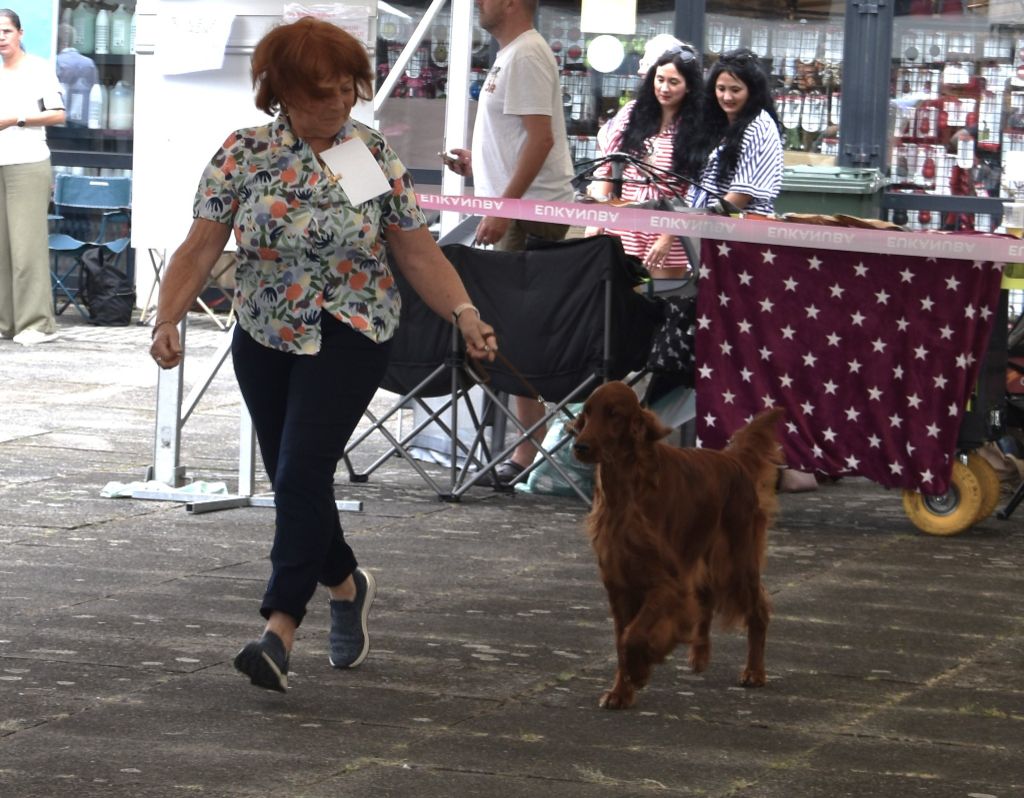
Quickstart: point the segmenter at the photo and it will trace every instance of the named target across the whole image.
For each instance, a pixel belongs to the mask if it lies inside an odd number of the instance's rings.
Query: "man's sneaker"
[[[266,689],[287,692],[288,655],[281,638],[273,632],[265,631],[261,639],[248,642],[234,658],[234,668],[249,677],[252,684]]]
[[[354,601],[330,600],[331,624],[329,639],[329,661],[334,668],[350,668],[358,666],[367,657],[370,647],[367,625],[368,614],[376,592],[375,581],[372,574],[358,567],[353,573],[357,592]]]
[[[488,487],[508,488],[511,484],[525,469],[525,467],[511,460],[507,460],[500,463],[495,466],[473,484],[477,486]]]

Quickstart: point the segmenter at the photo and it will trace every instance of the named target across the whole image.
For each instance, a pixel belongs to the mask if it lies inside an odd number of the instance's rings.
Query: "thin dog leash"
[[[512,376],[521,382],[527,390],[526,395],[543,405],[545,401],[540,393],[530,382],[512,363],[501,351],[495,351],[496,359],[511,372]],[[480,362],[467,361],[467,368],[471,375],[479,382],[485,384],[490,381],[490,375]]]

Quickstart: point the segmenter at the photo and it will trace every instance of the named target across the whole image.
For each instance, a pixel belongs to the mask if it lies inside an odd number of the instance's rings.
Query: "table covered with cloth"
[[[961,420],[981,368],[996,315],[1003,263],[825,250],[704,239],[697,307],[696,355],[697,445],[721,449],[734,431],[764,409],[778,405],[786,411],[780,431],[787,466],[829,477],[860,475],[886,486],[936,495],[948,490]]]

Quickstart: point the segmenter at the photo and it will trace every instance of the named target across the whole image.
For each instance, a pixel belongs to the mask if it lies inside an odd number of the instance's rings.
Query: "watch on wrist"
[[[17,126],[23,128],[26,126],[26,119],[23,115],[17,119]]]

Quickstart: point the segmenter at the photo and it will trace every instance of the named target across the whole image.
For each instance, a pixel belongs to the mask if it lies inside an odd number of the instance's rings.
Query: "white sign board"
[[[205,4],[197,8],[191,4],[184,6],[180,3],[163,2],[158,9],[159,23],[156,27],[156,39],[154,49],[159,71],[166,75],[179,74],[219,69],[223,66],[225,50],[228,42],[235,16],[231,11],[213,4]]]
[[[232,130],[265,123],[269,118],[254,106],[249,60],[254,46],[270,28],[281,22],[282,0],[165,0],[140,0],[137,11],[132,247],[173,251],[183,240],[192,223],[192,207],[200,175]],[[189,54],[208,46],[216,51],[219,68],[192,72],[206,58]],[[183,38],[165,37],[165,28],[183,29],[186,20],[201,20],[199,27]],[[366,121],[373,115],[368,103],[353,110],[353,117]],[[189,71],[177,68],[168,73],[166,64],[176,61],[190,65]],[[377,5],[361,0],[359,7],[375,11]],[[226,19],[232,20],[225,40],[222,35]],[[198,47],[196,35],[204,42]]]

